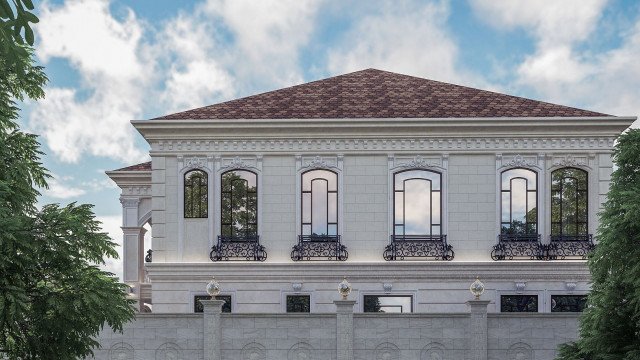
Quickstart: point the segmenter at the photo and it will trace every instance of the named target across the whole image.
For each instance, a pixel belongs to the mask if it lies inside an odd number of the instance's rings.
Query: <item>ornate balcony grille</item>
[[[491,254],[492,260],[543,260],[546,258],[545,247],[541,242],[541,236],[538,234],[500,234],[498,237],[498,244],[494,246]]]
[[[152,256],[153,250],[149,249],[146,254],[145,259],[144,257],[145,261],[145,262],[150,263],[152,262]]]
[[[595,247],[593,240],[592,234],[586,234],[582,235],[550,235],[550,243],[546,247],[547,259],[552,260],[583,260],[587,258],[589,252],[593,250]]]
[[[291,259],[294,261],[345,261],[348,257],[346,246],[342,245],[340,235],[298,235],[298,244],[293,247],[291,254]]]
[[[392,235],[390,238],[390,244],[384,249],[383,258],[388,261],[403,260],[429,260],[427,259],[451,261],[455,255],[452,246],[447,244],[447,235]]]
[[[267,255],[264,246],[260,245],[259,240],[259,236],[245,237],[240,237],[218,236],[216,245],[212,248],[210,255],[210,260],[215,261],[243,260],[250,261],[266,261]]]
[[[521,260],[525,259],[534,260],[585,260],[589,252],[596,248],[593,239],[592,234],[578,235],[551,235],[549,244],[542,244],[540,240],[540,235],[534,234],[521,235],[505,234],[499,236],[499,243],[493,247],[491,254],[492,260]]]

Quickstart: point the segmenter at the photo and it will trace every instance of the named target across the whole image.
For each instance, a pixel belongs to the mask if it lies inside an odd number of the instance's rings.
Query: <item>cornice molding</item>
[[[254,264],[228,262],[224,264],[204,263],[151,263],[146,265],[150,279],[155,282],[167,281],[206,282],[214,272],[216,277],[228,281],[253,281],[258,280],[292,282],[303,282],[328,281],[338,279],[348,274],[350,282],[368,281],[379,282],[383,279],[390,279],[408,281],[471,281],[478,275],[485,279],[519,282],[526,278],[529,282],[538,280],[542,281],[581,282],[590,281],[590,275],[585,261],[559,262],[521,261],[523,262],[452,262],[444,264],[426,262],[404,263],[400,264],[382,262],[345,264],[341,263],[313,264],[268,263]]]
[[[363,136],[368,137],[388,136],[409,137],[415,134],[423,134],[431,136],[445,137],[451,134],[488,137],[526,134],[532,136],[558,135],[563,136],[617,136],[634,122],[636,117],[533,117],[511,118],[379,118],[357,119],[220,119],[198,120],[135,120],[131,123],[147,140],[181,138],[203,141],[217,139],[238,139],[280,137],[285,133],[296,139],[302,138],[315,139],[320,134],[334,133],[337,137]]]
[[[500,138],[473,137],[467,138],[444,137],[440,138],[407,137],[401,138],[326,138],[304,139],[251,139],[205,140],[199,141],[179,138],[151,141],[151,154],[179,154],[183,153],[192,154],[231,153],[299,153],[354,153],[391,152],[395,153],[408,152],[439,152],[443,153],[456,152],[502,152],[573,151],[603,151],[610,152],[614,145],[615,137],[609,136],[599,136],[597,137],[536,137],[520,138],[516,137]]]

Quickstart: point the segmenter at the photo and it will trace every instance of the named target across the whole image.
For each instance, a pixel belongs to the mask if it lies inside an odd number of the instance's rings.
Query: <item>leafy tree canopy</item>
[[[124,286],[112,274],[100,270],[96,264],[104,264],[104,257],[117,257],[113,242],[100,229],[100,223],[95,220],[91,205],[46,205],[38,210],[36,205],[39,194],[37,188],[46,188],[48,173],[39,160],[42,154],[36,135],[21,132],[17,123],[19,110],[16,102],[28,98],[36,100],[44,97],[43,87],[47,80],[42,67],[35,66],[30,46],[34,41],[30,23],[37,23],[38,19],[32,14],[33,4],[28,0],[0,0],[0,103],[0,358],[17,359],[73,359],[89,355],[97,344],[93,338],[105,324],[120,331],[123,324],[133,318],[132,300],[127,299]]]
[[[619,137],[614,153],[616,168],[611,179],[611,185],[601,218],[597,234],[598,244],[589,259],[589,266],[592,278],[592,289],[588,297],[588,306],[580,320],[580,338],[577,343],[568,344],[561,347],[558,359],[565,360],[625,360],[640,359],[640,129],[631,129]]]

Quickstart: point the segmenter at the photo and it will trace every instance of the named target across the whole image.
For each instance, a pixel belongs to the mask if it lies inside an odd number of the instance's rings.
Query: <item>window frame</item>
[[[296,291],[289,290],[285,291],[280,291],[280,299],[281,309],[282,313],[287,313],[287,296],[309,296],[309,302],[310,306],[309,307],[310,313],[316,312],[316,305],[315,301],[316,297],[314,291]],[[300,314],[305,314],[304,312]],[[295,314],[297,313],[292,313]]]
[[[312,303],[311,295],[309,294],[300,293],[292,294],[294,293],[284,294],[284,303],[285,313],[302,314],[307,313],[311,313]],[[302,311],[288,311],[288,299],[291,297],[304,297],[308,299],[308,312]]]
[[[259,199],[261,188],[260,190],[259,176],[259,172],[244,168],[233,168],[231,169],[226,169],[219,174],[220,184],[219,198],[220,210],[220,220],[219,224],[220,230],[220,235],[223,236],[224,230],[223,231],[224,226],[232,226],[233,222],[233,214],[231,217],[231,223],[223,223],[223,195],[228,192],[223,191],[223,177],[227,174],[233,172],[246,172],[254,175],[255,177],[255,199],[255,210],[256,216],[255,223],[250,224],[255,226],[255,236],[248,236],[246,229],[244,237],[233,236],[233,230],[230,238],[237,239],[235,238],[242,239],[257,238],[260,232],[259,224],[260,214],[259,215],[260,207],[260,203]],[[248,203],[248,195],[244,197]],[[233,190],[230,193],[232,198]]]
[[[574,312],[553,311],[553,306],[552,301],[554,296],[566,296],[579,297],[577,296],[587,297],[589,293],[580,292],[564,293],[560,293],[552,292],[549,294],[548,303],[548,311],[552,313],[576,313]],[[580,313],[584,312],[584,310],[581,312],[577,312]],[[585,309],[586,311],[586,307],[585,305]]]
[[[439,236],[445,235],[444,230],[444,186],[443,181],[444,175],[442,172],[434,170],[422,168],[407,168],[405,169],[392,172],[392,195],[391,193],[392,203],[391,205],[392,211],[391,235],[395,238],[396,236],[400,237],[407,236],[406,231],[406,191],[405,186],[407,185],[403,183],[402,190],[396,190],[396,177],[400,174],[412,171],[421,171],[433,173],[438,175],[440,182],[439,190],[433,190],[432,182],[430,179],[419,177],[413,177],[404,180],[404,182],[417,179],[430,182],[431,183],[430,198],[430,223],[429,234],[409,234],[411,235],[436,236],[433,233],[433,227],[437,225],[440,229],[440,234],[436,235]],[[396,223],[396,193],[401,192],[403,197],[403,210],[402,215],[403,220],[402,224]],[[434,192],[438,192],[440,196],[439,203],[440,207],[438,224],[433,224],[433,211],[434,207],[433,196]],[[401,235],[396,234],[396,226],[403,226],[403,234]]]
[[[590,172],[581,168],[573,166],[565,166],[552,169],[549,173],[550,178],[549,183],[549,219],[550,223],[549,232],[550,236],[558,236],[560,237],[565,236],[563,233],[563,227],[562,216],[563,212],[562,199],[562,181],[561,184],[560,190],[554,190],[553,183],[553,174],[556,172],[570,169],[582,172],[585,176],[585,188],[581,190],[575,190],[577,191],[584,192],[585,206],[585,222],[577,221],[575,222],[576,230],[576,236],[585,236],[590,234],[589,224],[590,226],[589,217],[591,212],[590,209],[590,203],[589,198],[590,194],[589,190],[590,178]],[[553,234],[554,225],[559,223],[553,221],[553,197],[555,192],[559,192],[561,201],[560,204],[560,234]],[[586,232],[585,234],[578,234],[579,224],[584,224]],[[578,217],[578,200],[576,195],[576,220]],[[563,180],[567,178],[578,179],[571,177],[562,177]],[[567,236],[573,236],[573,235],[565,235]]]
[[[408,297],[410,300],[410,307],[409,312],[399,312],[405,314],[410,314],[415,312],[415,298],[414,294],[402,293],[386,293],[382,294],[378,293],[363,293],[362,296],[362,313],[371,313],[376,314],[381,312],[369,312],[365,311],[365,298],[374,296],[377,297],[400,298],[404,298]],[[395,314],[393,313],[387,313],[390,314]]]
[[[540,214],[541,204],[540,200],[541,196],[540,177],[540,173],[533,169],[525,167],[509,167],[502,170],[498,174],[498,203],[499,215],[498,219],[499,229],[498,234],[502,235],[507,233],[503,233],[503,225],[508,223],[503,222],[503,212],[502,197],[503,193],[508,192],[509,194],[509,227],[510,229],[513,222],[513,196],[512,192],[514,179],[525,179],[527,186],[526,191],[527,195],[525,198],[525,208],[528,209],[530,192],[535,192],[536,196],[536,212],[535,227],[536,231],[532,233],[528,233],[529,223],[527,219],[527,213],[525,213],[525,235],[536,235],[541,234],[540,221]],[[510,178],[509,181],[509,190],[503,189],[503,177],[505,172],[511,171],[512,170],[523,170],[531,172],[535,175],[535,190],[529,190],[528,183],[528,179],[519,176]]]
[[[327,197],[327,206],[326,210],[327,216],[327,222],[326,227],[327,233],[321,236],[331,237],[340,235],[340,203],[341,183],[340,174],[335,170],[324,168],[310,168],[299,173],[300,188],[299,197],[300,205],[299,210],[300,212],[299,217],[300,225],[299,229],[300,235],[304,235],[304,228],[306,225],[310,226],[310,232],[309,236],[313,236],[313,181],[325,181],[327,184],[326,199]],[[304,190],[304,175],[314,171],[326,171],[335,175],[336,183],[336,190],[329,190],[329,181],[323,178],[312,178],[310,181],[310,190]],[[336,217],[336,221],[332,223],[329,219],[329,194],[336,193],[336,207],[335,211]],[[309,193],[310,197],[310,222],[305,222],[305,204],[304,195]],[[329,229],[331,225],[335,225],[336,229],[336,235],[329,235]]]
[[[185,171],[182,175],[183,181],[182,180],[183,206],[183,219],[205,219],[209,218],[209,200],[210,194],[209,187],[210,185],[208,172],[203,169],[196,168]],[[200,202],[198,207],[199,209],[198,214],[188,214],[189,212],[187,208],[188,203],[187,196],[187,188],[194,188],[197,186],[198,190],[198,195],[202,197],[202,189],[206,189],[206,197],[204,213],[202,215],[202,202]],[[198,185],[188,184],[188,175],[192,173],[201,173],[204,180],[204,185],[201,180]],[[195,206],[192,202],[192,208],[190,212],[195,212]],[[192,197],[194,197],[193,190],[192,191]]]
[[[195,306],[196,297],[206,297],[210,298],[211,296],[204,292],[190,292],[190,298],[189,305],[192,313],[198,314],[202,312],[195,312]],[[234,313],[236,308],[236,301],[235,292],[223,292],[217,296],[226,296],[230,297],[230,308],[231,306],[230,312],[222,312],[225,313]]]
[[[545,298],[540,292],[532,291],[527,291],[515,293],[511,291],[509,292],[498,292],[497,297],[497,312],[510,314],[513,313],[539,313],[544,312],[545,304]],[[502,311],[503,301],[502,302],[504,296],[533,296],[537,297],[537,308],[535,312],[524,311],[522,312],[506,312]]]

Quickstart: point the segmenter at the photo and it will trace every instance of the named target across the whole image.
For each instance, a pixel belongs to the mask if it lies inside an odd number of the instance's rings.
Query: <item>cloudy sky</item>
[[[128,122],[133,119],[144,119],[330,76],[371,67],[579,107],[615,115],[638,116],[640,106],[640,2],[632,0],[436,0],[432,1],[224,0],[180,1],[168,0],[69,0],[37,2],[40,23],[36,25],[36,55],[50,77],[44,101],[23,104],[23,127],[40,135],[46,154],[44,161],[55,177],[41,199],[41,203],[78,201],[96,204],[95,212],[118,242],[121,211],[118,191],[103,172],[148,159],[148,146]],[[112,262],[110,268],[121,272],[119,263]]]

